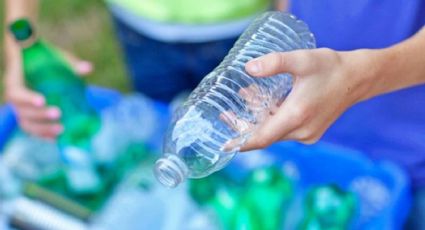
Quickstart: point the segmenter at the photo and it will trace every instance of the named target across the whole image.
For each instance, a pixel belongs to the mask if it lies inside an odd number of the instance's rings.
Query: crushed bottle
[[[204,177],[224,167],[233,157],[254,131],[285,98],[292,88],[292,78],[288,73],[280,74],[266,78],[253,78],[245,72],[245,64],[252,59],[273,52],[282,52],[300,49],[308,49],[315,48],[315,39],[305,23],[287,13],[275,11],[277,12],[267,12],[255,20],[241,36],[220,65],[203,79],[184,104],[178,108],[174,115],[172,123],[164,142],[164,156],[157,161],[154,172],[157,178],[162,184],[168,187],[175,187],[187,178],[199,178]],[[231,147],[227,146],[231,142]]]

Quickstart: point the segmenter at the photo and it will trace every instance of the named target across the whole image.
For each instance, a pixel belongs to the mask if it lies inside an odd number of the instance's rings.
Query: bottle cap
[[[19,19],[11,23],[9,27],[10,30],[13,34],[16,40],[20,41],[24,41],[31,37],[33,33],[32,27],[31,24],[28,19],[24,18],[20,19]]]

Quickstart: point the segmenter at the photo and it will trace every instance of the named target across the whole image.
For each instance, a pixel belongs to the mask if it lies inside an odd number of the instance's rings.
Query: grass
[[[39,0],[40,4],[39,15],[39,23],[37,27],[39,31],[39,35],[53,44],[72,53],[80,58],[94,62],[95,72],[86,78],[88,83],[116,89],[125,92],[130,90],[130,87],[123,64],[123,60],[119,45],[116,40],[113,26],[105,3],[101,0]],[[0,39],[1,44],[0,49],[0,76],[3,76],[4,70],[3,50],[4,16],[4,1],[0,2],[0,16],[1,20]],[[2,80],[0,83],[0,101],[4,101],[3,96],[4,89]]]

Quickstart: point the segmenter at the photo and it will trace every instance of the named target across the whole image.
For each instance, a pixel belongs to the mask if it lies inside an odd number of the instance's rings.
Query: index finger
[[[253,132],[251,136],[247,141],[244,146],[241,147],[240,151],[247,151],[251,150],[264,148],[281,139],[281,138],[300,126],[302,123],[304,115],[299,111],[303,111],[291,102],[293,101],[290,99],[291,95],[289,95],[287,99],[282,104],[274,115],[269,116],[269,118]]]
[[[45,101],[44,97],[40,94],[36,92],[29,90],[25,88],[16,88],[18,89],[13,89],[13,92],[8,92],[6,96],[8,101],[18,106],[29,106],[42,107],[45,105]]]

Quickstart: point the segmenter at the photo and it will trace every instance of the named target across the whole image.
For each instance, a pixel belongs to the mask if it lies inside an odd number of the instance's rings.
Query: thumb
[[[64,51],[62,50],[61,52],[63,56],[68,62],[77,74],[80,75],[84,76],[89,74],[94,71],[93,70],[94,68],[92,63],[88,61],[84,60],[82,60],[74,55],[66,51]]]
[[[248,62],[245,67],[246,71],[251,75],[257,77],[266,77],[282,73],[290,73],[295,76],[302,75],[307,72],[310,65],[311,54],[310,56],[307,50],[295,50],[297,51],[283,52],[278,52],[270,53],[260,57],[254,59]]]

